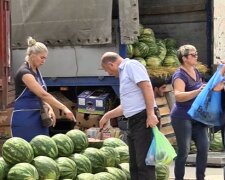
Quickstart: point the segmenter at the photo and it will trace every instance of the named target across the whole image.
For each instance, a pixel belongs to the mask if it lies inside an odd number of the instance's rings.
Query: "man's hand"
[[[156,126],[159,122],[159,120],[158,120],[156,115],[154,114],[150,115],[147,117],[146,123],[146,127],[148,128],[149,127],[151,127],[151,128]]]
[[[109,122],[110,118],[109,120],[106,116],[104,116],[100,119],[99,124],[100,129],[103,129],[105,125]]]

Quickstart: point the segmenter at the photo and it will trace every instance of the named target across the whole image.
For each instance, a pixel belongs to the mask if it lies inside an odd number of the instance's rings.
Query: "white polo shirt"
[[[146,109],[146,106],[143,94],[141,90],[136,84],[142,81],[147,81],[151,84],[150,79],[146,69],[141,63],[136,60],[132,60],[127,58],[122,61],[122,62],[119,67],[119,71],[120,91],[120,97],[121,105],[123,109],[123,113],[125,117],[130,117],[140,112],[145,109]]]

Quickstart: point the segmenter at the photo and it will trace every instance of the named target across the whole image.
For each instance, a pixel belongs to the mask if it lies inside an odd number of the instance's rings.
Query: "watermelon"
[[[78,153],[74,153],[76,154],[71,155],[69,158],[75,162],[77,166],[77,173],[78,175],[84,173],[92,173],[92,169],[91,162],[86,156]]]
[[[104,155],[106,157],[105,162],[106,163],[106,167],[116,167],[120,162],[120,158],[119,154],[114,148],[110,147],[102,147],[100,150]]]
[[[66,135],[64,134],[59,133],[61,134],[57,134],[51,137],[55,142],[57,146],[58,150],[58,156],[62,157],[65,156],[65,157],[69,156],[73,153],[74,147],[73,141]]]
[[[4,157],[0,157],[0,180],[1,180],[5,179],[7,175],[10,168],[10,165],[7,164],[3,158]]]
[[[145,58],[147,55],[149,51],[149,48],[147,44],[143,42],[138,42],[134,44],[133,47],[133,55],[137,57],[141,57]]]
[[[86,134],[80,130],[76,129],[74,129],[69,131],[65,134],[70,137],[74,144],[74,151],[72,152],[76,153],[79,153],[88,147],[88,139]]]
[[[161,59],[157,56],[148,56],[150,57],[146,57],[146,62],[148,67],[156,67],[161,66]]]
[[[60,173],[60,179],[74,179],[77,175],[77,167],[74,161],[66,157],[60,157],[55,160],[58,165]]]
[[[142,35],[149,36],[155,36],[154,33],[154,31],[150,28],[144,28],[143,33],[142,31],[141,37]]]
[[[32,180],[38,180],[39,178],[39,176],[36,168],[32,165],[28,163],[19,163],[15,165],[9,170],[7,177],[8,180],[23,180],[27,179]]]
[[[116,147],[115,149],[119,154],[120,159],[120,163],[128,163],[129,161],[129,151],[127,146],[119,146],[121,147]]]
[[[56,162],[52,158],[45,156],[38,156],[34,158],[32,162],[32,165],[34,165],[38,172],[40,180],[41,179],[52,179],[56,180],[59,179],[60,173],[59,167],[58,166]]]
[[[35,157],[40,156],[46,156],[54,159],[58,157],[58,149],[56,144],[54,140],[48,136],[44,135],[37,135],[39,136],[35,136],[30,142],[31,145],[34,151],[34,155]]]
[[[138,61],[143,65],[146,67],[146,62],[144,58],[140,57],[134,57],[133,59]]]
[[[100,149],[101,148],[103,144],[103,140],[92,138],[88,138],[88,147],[92,147]]]
[[[126,46],[126,50],[127,56],[128,58],[132,58],[133,56],[133,45],[131,44],[127,44]]]
[[[111,174],[107,172],[100,172],[94,175],[94,180],[117,180],[116,177]]]
[[[126,180],[127,178],[126,174],[120,169],[119,169],[115,167],[108,167],[106,168],[108,173],[112,174],[116,179],[117,180]]]
[[[96,173],[101,172],[106,170],[105,167],[105,159],[104,155],[100,150],[96,148],[89,147],[85,149],[82,153],[84,155],[90,160],[92,167],[92,173]]]
[[[18,163],[25,162],[29,163],[33,160],[34,156],[34,153],[32,148],[30,144],[25,140],[21,138],[17,137],[13,137],[5,141],[2,148],[2,157],[4,158],[5,162],[11,165],[17,164]]]
[[[104,146],[111,147],[116,147],[123,146],[127,146],[127,144],[120,139],[118,138],[110,137],[112,138],[109,138],[105,139],[103,143],[103,148]]]
[[[156,165],[155,170],[156,168],[156,179],[159,180],[168,180],[169,179],[169,175],[170,171],[169,170],[169,166],[160,164],[161,165]]]
[[[119,163],[119,168],[126,174],[127,180],[130,180],[131,179],[130,174],[129,167],[129,163],[121,163],[120,165]]]
[[[83,174],[79,174],[76,179],[77,180],[94,180],[94,175],[90,173],[81,173]]]

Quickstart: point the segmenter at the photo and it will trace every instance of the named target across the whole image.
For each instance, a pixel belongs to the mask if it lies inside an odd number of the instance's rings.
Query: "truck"
[[[49,50],[48,59],[41,70],[42,74],[50,92],[61,92],[73,102],[79,104],[79,100],[84,104],[83,99],[78,97],[84,92],[95,93],[97,98],[101,93],[108,93],[111,101],[105,104],[115,106],[119,101],[119,82],[117,78],[107,75],[101,67],[100,62],[101,55],[107,51],[113,51],[119,53],[123,58],[127,58],[126,45],[135,43],[140,35],[139,28],[141,23],[145,28],[151,28],[157,37],[163,39],[168,37],[176,39],[177,46],[185,44],[193,44],[198,49],[199,61],[211,68],[213,64],[217,64],[219,60],[225,59],[225,17],[224,13],[225,8],[225,4],[224,0],[175,0],[171,1],[165,0],[68,0],[47,0],[43,1],[35,0],[30,1],[26,0],[1,0],[1,17],[1,25],[0,29],[1,45],[1,64],[0,68],[1,80],[1,91],[0,109],[4,110],[8,106],[7,102],[9,87],[13,80],[13,76],[20,65],[24,60],[26,49],[26,40],[29,35],[46,44]],[[99,103],[106,112],[108,110],[104,103]],[[89,105],[93,106],[93,101]]]

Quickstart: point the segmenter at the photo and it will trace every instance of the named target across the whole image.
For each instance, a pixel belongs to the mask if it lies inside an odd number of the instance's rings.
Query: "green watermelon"
[[[76,179],[77,180],[95,180],[94,177],[94,175],[90,173],[81,173],[83,174],[79,174]]]
[[[106,170],[105,167],[105,158],[106,158],[102,152],[99,149],[95,148],[89,147],[85,149],[82,153],[84,155],[90,160],[92,167],[92,173],[96,173],[101,172]]]
[[[133,59],[138,61],[146,67],[146,62],[144,58],[140,57],[134,57]]]
[[[111,147],[116,147],[123,146],[127,146],[127,144],[125,142],[118,138],[110,137],[112,138],[109,138],[105,139],[103,143],[103,148],[104,146]]]
[[[115,149],[119,154],[120,159],[120,163],[128,163],[129,161],[129,151],[127,146],[119,146],[121,147],[116,147]]]
[[[133,56],[133,45],[131,44],[127,44],[126,46],[126,50],[127,56],[128,58],[132,58]]]
[[[92,138],[88,138],[88,147],[92,147],[100,149],[101,148],[103,144],[103,140]]]
[[[92,173],[92,169],[91,162],[86,156],[78,153],[74,153],[76,154],[71,155],[69,158],[73,160],[76,163],[77,167],[77,174],[88,173]]]
[[[116,177],[111,174],[107,172],[100,172],[94,175],[94,180],[117,180]]]
[[[39,176],[36,168],[32,165],[28,163],[19,163],[15,165],[9,170],[7,177],[8,180],[38,180],[39,178]]]
[[[4,157],[0,157],[0,180],[4,180],[6,177],[10,168],[10,165],[7,164],[3,158]]]
[[[13,165],[18,163],[25,162],[29,163],[33,160],[34,156],[34,153],[32,148],[30,144],[25,140],[21,138],[17,137],[13,137],[5,141],[2,148],[2,156],[6,162],[7,163]]]
[[[108,167],[106,168],[108,173],[112,174],[116,179],[117,180],[126,180],[127,178],[126,174],[123,172],[124,171],[115,167]]]
[[[120,165],[119,163],[119,168],[126,174],[127,180],[131,180],[129,168],[129,163],[121,163]]]
[[[39,136],[35,136],[30,142],[31,145],[34,151],[34,155],[35,157],[40,156],[46,156],[54,159],[58,157],[58,149],[56,144],[54,140],[48,136],[44,135],[37,135]]]
[[[65,157],[69,156],[73,153],[74,147],[73,141],[66,135],[64,134],[57,134],[53,136],[52,137],[52,138],[55,142],[58,148],[58,156],[62,157],[65,156]]]
[[[80,153],[80,152],[88,147],[88,139],[86,134],[80,130],[76,129],[74,129],[69,131],[65,134],[70,137],[74,144],[74,151],[72,152],[76,153]]]
[[[140,57],[145,58],[147,55],[149,51],[149,48],[147,44],[143,42],[138,42],[134,44],[133,47],[133,55],[136,57]]]
[[[168,180],[169,179],[169,175],[170,171],[169,170],[169,166],[168,165],[164,165],[160,164],[161,165],[156,165],[155,170],[156,168],[156,179],[159,180]]]
[[[74,161],[66,157],[60,157],[55,160],[58,165],[60,173],[60,179],[74,179],[77,175],[77,166]]]
[[[106,159],[105,164],[106,162],[106,167],[116,167],[120,162],[120,158],[119,154],[114,148],[110,147],[104,147],[100,148],[100,150],[104,155],[106,157],[105,161]]]
[[[51,179],[58,180],[60,175],[60,171],[58,166],[56,162],[56,161],[49,157],[45,156],[38,156],[34,158],[32,162],[32,165],[34,165],[38,172],[40,180],[41,179]]]
[[[154,31],[150,28],[144,28],[143,33],[142,31],[141,37],[142,35],[149,36],[155,36]]]
[[[148,67],[157,67],[161,66],[161,59],[157,56],[148,56],[150,57],[146,57],[146,62]]]

